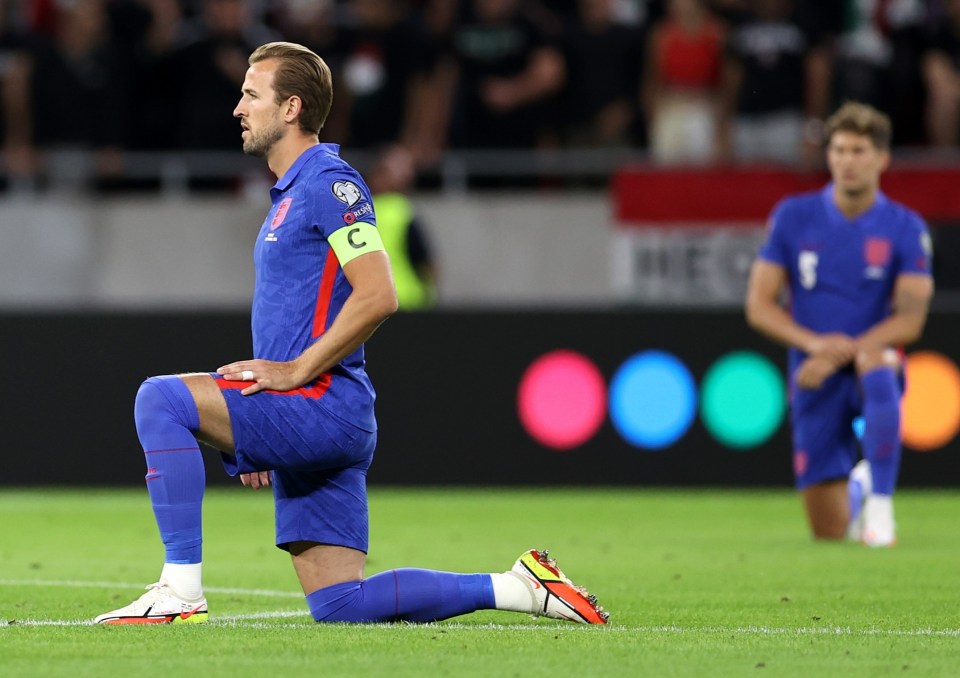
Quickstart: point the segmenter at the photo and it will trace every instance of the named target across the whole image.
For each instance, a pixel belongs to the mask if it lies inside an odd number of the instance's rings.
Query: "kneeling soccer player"
[[[483,609],[510,610],[584,623],[605,624],[608,615],[588,592],[572,583],[543,550],[525,551],[507,573],[459,574],[419,569],[396,569],[364,579],[368,532],[366,477],[376,442],[373,389],[365,371],[363,343],[397,307],[389,259],[383,249],[368,188],[359,174],[339,157],[338,147],[317,140],[333,99],[330,71],[321,58],[306,48],[290,43],[271,43],[254,50],[234,115],[239,118],[244,152],[264,158],[278,180],[271,190],[272,206],[257,237],[254,252],[256,282],[252,306],[253,359],[230,363],[211,373],[149,378],[138,389],[134,417],[147,462],[146,483],[167,557],[158,582],[132,604],[96,617],[104,624],[191,623],[206,621],[208,609],[201,582],[201,505],[206,481],[198,440],[221,450],[226,471],[254,489],[273,483],[277,546],[289,552],[314,619],[325,622],[435,621]]]

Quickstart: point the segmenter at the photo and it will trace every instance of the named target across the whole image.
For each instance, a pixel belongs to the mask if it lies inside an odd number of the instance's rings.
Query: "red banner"
[[[613,176],[616,221],[626,226],[692,226],[741,224],[751,226],[764,221],[777,202],[788,194],[816,190],[829,181],[829,175],[821,172],[803,172],[766,168],[673,168],[625,167]],[[929,221],[960,221],[960,168],[892,167],[882,176],[881,187],[888,196],[913,208]]]

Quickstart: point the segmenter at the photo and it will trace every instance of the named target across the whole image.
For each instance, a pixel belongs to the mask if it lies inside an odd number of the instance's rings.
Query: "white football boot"
[[[205,596],[193,601],[184,600],[163,581],[146,586],[147,592],[129,605],[96,617],[94,623],[115,625],[126,624],[202,623],[208,619],[208,607]]]
[[[857,514],[851,520],[847,530],[847,537],[852,540],[857,541],[862,541],[864,528],[864,505],[872,490],[872,474],[869,462],[865,458],[854,466],[849,476],[849,483],[859,483],[861,490],[861,500]]]
[[[887,495],[869,494],[866,500],[863,509],[864,526],[861,541],[869,547],[893,547],[896,543],[896,535],[892,496]]]
[[[548,557],[548,551],[531,549],[520,556],[510,572],[524,581],[530,590],[533,602],[536,606],[535,615],[587,624],[606,624],[610,614],[597,604],[597,599],[584,588],[576,585],[564,575],[557,565],[556,561]]]

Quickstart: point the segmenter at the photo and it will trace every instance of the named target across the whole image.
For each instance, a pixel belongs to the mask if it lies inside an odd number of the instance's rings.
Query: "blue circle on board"
[[[671,445],[684,435],[694,420],[697,409],[697,393],[695,381],[684,363],[672,354],[656,350],[640,352],[626,360],[616,372],[611,382],[609,394],[609,407],[612,423],[620,435],[629,443],[643,449],[658,450]]]

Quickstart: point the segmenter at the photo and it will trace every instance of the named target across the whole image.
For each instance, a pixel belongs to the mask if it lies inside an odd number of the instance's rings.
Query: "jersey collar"
[[[847,218],[840,210],[836,204],[834,198],[834,183],[830,181],[821,192],[821,197],[825,208],[832,222],[836,224],[851,224],[857,222],[870,215],[878,209],[881,208],[889,202],[887,196],[878,188],[875,201],[866,212],[853,219]]]
[[[291,186],[294,182],[301,170],[311,158],[320,153],[337,156],[340,148],[339,144],[322,143],[310,147],[302,153],[282,177],[280,177],[271,189],[271,197],[275,198]]]

